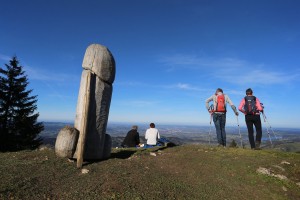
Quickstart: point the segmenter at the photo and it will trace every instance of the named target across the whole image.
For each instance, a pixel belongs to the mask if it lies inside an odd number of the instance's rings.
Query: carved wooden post
[[[82,167],[82,159],[105,159],[110,155],[111,147],[111,139],[106,133],[107,124],[112,93],[112,86],[115,76],[115,62],[113,56],[107,48],[98,44],[92,44],[87,49],[84,57],[82,66],[84,69],[82,73],[77,106],[75,123],[74,125],[76,129],[80,131],[79,141],[78,142],[76,152],[73,157],[77,159],[77,167]]]
[[[88,72],[86,78],[86,85],[84,99],[83,106],[84,106],[82,115],[81,126],[79,131],[80,133],[78,142],[77,146],[78,152],[77,164],[77,168],[82,168],[84,150],[87,132],[88,131],[87,127],[88,119],[89,108],[90,100],[90,86],[91,72]]]

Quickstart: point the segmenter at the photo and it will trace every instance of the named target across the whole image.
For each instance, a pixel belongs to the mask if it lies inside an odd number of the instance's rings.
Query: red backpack
[[[225,95],[223,94],[219,95],[217,95],[216,98],[216,108],[215,112],[226,112],[225,97]]]

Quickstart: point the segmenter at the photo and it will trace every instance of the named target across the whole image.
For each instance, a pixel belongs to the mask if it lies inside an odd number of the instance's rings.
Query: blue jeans
[[[226,134],[225,130],[226,118],[226,114],[221,114],[213,113],[213,120],[215,125],[216,131],[218,142],[221,145],[226,146]]]

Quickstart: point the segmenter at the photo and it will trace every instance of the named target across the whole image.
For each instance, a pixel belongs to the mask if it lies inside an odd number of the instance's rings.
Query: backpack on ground
[[[243,99],[245,99],[245,103],[244,108],[245,113],[249,115],[253,115],[257,113],[258,111],[257,112],[256,101],[256,97],[254,96],[247,96]]]
[[[225,96],[224,94],[219,94],[221,95],[217,95],[216,100],[216,107],[215,112],[226,112]]]

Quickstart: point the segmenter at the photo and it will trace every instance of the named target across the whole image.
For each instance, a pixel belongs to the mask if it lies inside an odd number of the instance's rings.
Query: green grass
[[[26,151],[7,153],[0,153],[0,199],[277,199],[300,199],[300,186],[296,185],[300,180],[300,154],[267,150],[255,151],[246,149],[232,148],[225,149],[200,145],[187,145],[170,148],[136,149],[132,148],[124,149],[114,149],[110,159],[98,162],[86,162],[83,167],[89,170],[89,174],[82,174],[80,170],[76,168],[76,162],[70,162],[66,159],[56,157],[54,150],[34,151]],[[285,175],[289,180],[282,180],[255,172],[260,167],[271,169],[271,173]],[[282,160],[291,164],[281,164]],[[149,155],[152,151],[156,156]]]

